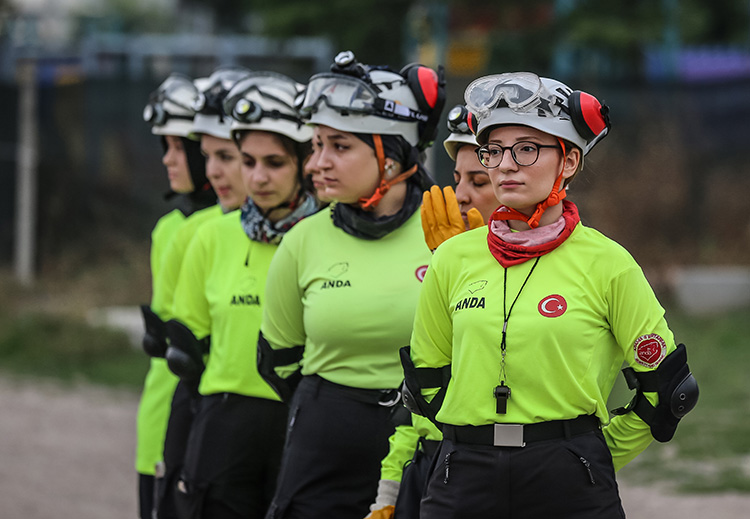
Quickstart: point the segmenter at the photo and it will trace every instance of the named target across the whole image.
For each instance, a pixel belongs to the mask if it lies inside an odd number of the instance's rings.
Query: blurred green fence
[[[750,220],[746,193],[750,192],[750,168],[745,143],[750,127],[750,79],[737,79],[723,82],[714,80],[687,84],[598,82],[580,84],[570,79],[571,86],[591,92],[611,105],[612,132],[587,158],[585,171],[571,186],[570,197],[579,204],[584,221],[596,227],[626,246],[644,266],[658,268],[674,264],[750,264]],[[159,142],[140,117],[149,93],[163,77],[149,77],[142,79],[83,79],[65,84],[42,82],[39,92],[39,164],[38,263],[43,268],[68,248],[91,249],[93,259],[104,238],[120,237],[145,240],[157,218],[171,208],[160,196],[167,189]],[[2,84],[0,88],[0,174],[4,188],[0,192],[0,264],[9,264],[12,258],[17,96],[14,85]],[[313,61],[285,61],[268,58],[244,64],[250,68],[280,70],[303,82],[321,65]],[[448,130],[443,125],[429,160],[434,178],[441,184],[452,182],[452,165],[441,147]],[[447,110],[461,99],[464,87],[473,78],[449,77]],[[209,73],[218,63],[214,60],[198,60],[186,68],[194,75]]]

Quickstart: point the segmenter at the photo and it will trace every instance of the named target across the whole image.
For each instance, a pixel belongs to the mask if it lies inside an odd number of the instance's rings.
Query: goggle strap
[[[284,119],[293,122],[299,126],[303,124],[301,120],[295,116],[283,113],[277,110],[268,111],[264,110],[261,110],[260,115],[261,116],[254,120],[245,120],[238,118],[239,122],[244,122],[250,124],[262,122],[261,121],[266,118],[279,119]]]
[[[172,115],[165,111],[164,110],[159,118],[161,120],[151,120],[152,125],[157,126],[163,126],[167,124],[171,120],[178,120],[193,121],[195,116],[181,115]]]
[[[403,120],[426,122],[428,120],[428,116],[423,114],[408,107],[392,100],[384,99],[379,97],[374,100],[372,105],[375,109],[376,113],[378,112],[385,116]]]

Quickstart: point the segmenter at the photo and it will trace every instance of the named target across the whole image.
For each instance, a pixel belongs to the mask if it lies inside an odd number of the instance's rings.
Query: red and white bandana
[[[654,333],[640,336],[634,343],[634,352],[636,362],[648,368],[653,368],[657,366],[665,356],[667,348],[666,343],[662,337]]]

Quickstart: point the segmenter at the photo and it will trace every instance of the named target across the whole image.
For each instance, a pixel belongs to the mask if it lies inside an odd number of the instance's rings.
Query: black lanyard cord
[[[505,360],[507,344],[506,346],[507,325],[513,309],[521,293],[538,263],[541,256],[538,256],[535,261],[525,279],[506,314],[507,273],[507,266],[504,270],[503,301],[503,311],[504,321],[502,330],[501,347],[501,375],[500,373],[501,384],[505,383]]]

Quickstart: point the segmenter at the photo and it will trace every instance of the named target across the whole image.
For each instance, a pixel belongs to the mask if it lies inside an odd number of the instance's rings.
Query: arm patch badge
[[[648,368],[655,368],[665,356],[667,348],[664,339],[657,334],[648,334],[640,337],[634,342],[634,349],[635,359],[638,364]]]

